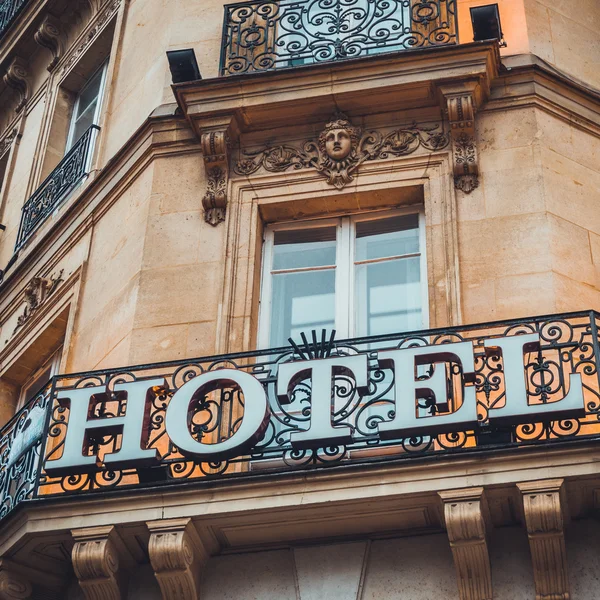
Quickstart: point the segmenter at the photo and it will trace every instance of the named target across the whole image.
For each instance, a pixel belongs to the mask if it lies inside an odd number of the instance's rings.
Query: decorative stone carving
[[[15,127],[11,132],[6,135],[0,142],[0,158],[2,158],[10,149],[12,145],[14,140],[18,137],[18,131]]]
[[[47,15],[40,25],[34,35],[34,39],[37,44],[48,49],[52,54],[52,59],[47,68],[51,73],[55,68],[60,60],[64,52],[64,39],[61,26],[60,21],[51,15]]]
[[[447,109],[453,146],[453,163],[455,187],[468,194],[479,186],[479,173],[478,156],[475,138],[475,107],[473,97],[470,92],[446,95]]]
[[[202,201],[205,214],[205,221],[214,226],[225,220],[227,201],[230,141],[227,131],[213,131],[201,135],[201,143],[207,178],[207,188]]]
[[[198,536],[190,519],[183,518],[151,522],[147,524],[151,534],[149,544],[149,556],[164,600],[198,600],[198,586],[200,571],[208,556]]]
[[[24,292],[26,305],[22,313],[18,318],[17,323],[13,335],[30,320],[33,315],[40,307],[54,292],[63,280],[62,276],[65,270],[61,270],[57,276],[51,276],[50,278],[34,277],[27,285]]]
[[[32,587],[31,583],[27,581],[19,574],[15,572],[4,564],[0,568],[0,600],[24,600],[30,598],[32,593]]]
[[[93,8],[100,3],[95,0],[87,0],[94,13],[93,24],[74,48],[66,60],[60,72],[61,77],[67,73],[73,65],[77,63],[81,57],[95,40],[104,28],[105,24],[112,18],[117,11],[121,3],[121,0],[108,0],[102,8]]]
[[[566,503],[563,479],[521,483],[516,485],[522,494],[525,519],[532,559],[536,592],[536,600],[569,600],[570,596],[564,530],[566,510]]]
[[[438,493],[443,501],[446,526],[457,574],[459,593],[461,600],[492,600],[493,593],[492,589],[491,572],[487,541],[487,508],[483,488],[479,487]]]
[[[119,571],[119,558],[114,539],[117,535],[113,526],[80,529],[72,531],[72,535],[76,542],[72,551],[72,557],[73,567],[81,588],[87,600],[120,600],[125,597],[122,593],[122,578]]]
[[[15,56],[13,60],[10,64],[3,78],[4,84],[15,90],[19,96],[19,100],[16,109],[18,113],[24,108],[31,95],[31,90],[29,70],[27,61],[19,56]]]
[[[367,161],[411,154],[421,147],[433,151],[441,150],[449,145],[449,138],[438,125],[431,127],[419,127],[415,124],[409,127],[398,129],[386,134],[376,131],[370,131],[363,134],[360,128],[353,125],[343,113],[338,113],[326,124],[317,141],[308,140],[301,149],[285,145],[271,147],[255,152],[245,152],[233,168],[236,173],[242,175],[249,175],[262,168],[271,172],[281,172],[292,169],[314,168],[327,179],[327,183],[341,190],[354,179],[354,174],[363,162]]]

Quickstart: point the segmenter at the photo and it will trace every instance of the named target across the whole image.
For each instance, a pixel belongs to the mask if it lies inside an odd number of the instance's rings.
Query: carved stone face
[[[335,161],[342,161],[349,155],[352,149],[352,142],[350,132],[346,129],[339,128],[341,129],[333,129],[327,133],[325,140],[325,146],[328,156]]]

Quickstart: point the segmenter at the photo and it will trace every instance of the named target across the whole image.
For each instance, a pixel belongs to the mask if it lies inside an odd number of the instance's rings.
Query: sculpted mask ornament
[[[347,116],[337,112],[326,125],[316,141],[307,141],[301,149],[286,145],[271,147],[255,152],[244,152],[233,168],[238,175],[249,175],[261,168],[271,172],[281,172],[291,169],[313,168],[327,178],[327,183],[341,190],[354,179],[354,174],[363,162],[367,161],[411,154],[421,147],[431,151],[444,149],[449,143],[449,136],[437,125],[417,128],[416,124],[383,134],[377,131],[370,131],[363,134],[362,130],[351,123]]]

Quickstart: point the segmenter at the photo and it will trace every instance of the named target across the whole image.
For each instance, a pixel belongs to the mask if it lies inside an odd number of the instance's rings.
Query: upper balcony
[[[404,51],[458,44],[458,36],[456,0],[282,0],[278,2],[271,0],[257,0],[226,5],[225,12],[220,72],[223,76],[293,67],[303,65],[348,59],[389,52]]]
[[[30,0],[0,0],[0,38],[1,38],[28,2]]]

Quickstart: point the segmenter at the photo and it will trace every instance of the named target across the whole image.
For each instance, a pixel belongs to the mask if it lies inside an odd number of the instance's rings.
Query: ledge
[[[258,73],[229,76],[173,85],[173,90],[179,106],[198,134],[204,124],[225,114],[235,114],[242,132],[272,128],[296,123],[321,122],[337,109],[351,112],[353,116],[414,108],[424,108],[441,105],[437,87],[442,84],[455,84],[465,81],[478,82],[478,105],[482,104],[489,95],[492,82],[497,76],[501,65],[497,42],[482,42],[461,45],[370,56],[362,58]]]

